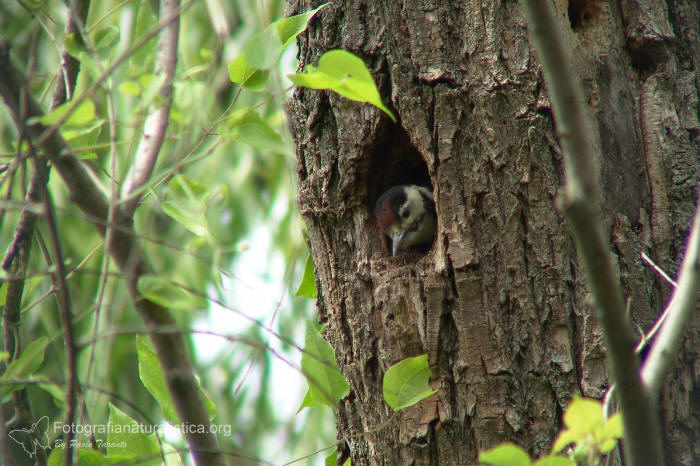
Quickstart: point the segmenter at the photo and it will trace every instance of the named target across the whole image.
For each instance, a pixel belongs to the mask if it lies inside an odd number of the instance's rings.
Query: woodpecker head
[[[392,240],[392,255],[396,256],[399,252],[412,246],[428,244],[432,242],[435,232],[435,212],[433,196],[430,190],[424,187],[415,185],[403,185],[393,187],[379,197],[376,203],[374,214],[378,228]]]

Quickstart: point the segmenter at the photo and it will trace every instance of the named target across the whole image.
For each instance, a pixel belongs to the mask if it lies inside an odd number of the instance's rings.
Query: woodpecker
[[[427,187],[414,185],[401,185],[393,187],[379,197],[376,203],[374,213],[377,226],[385,234],[392,239],[392,255],[396,256],[398,252],[417,245],[424,245],[432,242],[435,234],[435,211],[433,195]]]

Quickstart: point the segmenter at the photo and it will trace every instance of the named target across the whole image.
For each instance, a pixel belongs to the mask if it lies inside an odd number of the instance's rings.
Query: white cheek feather
[[[408,231],[402,245],[402,249],[414,245],[423,244],[432,241],[434,234],[434,217],[425,211],[423,194],[433,200],[432,194],[427,188],[415,186],[414,189],[407,189],[406,192],[407,199],[405,205],[410,213],[409,217],[405,219],[401,218],[402,229],[406,229],[418,221],[421,216],[424,216],[416,230]]]

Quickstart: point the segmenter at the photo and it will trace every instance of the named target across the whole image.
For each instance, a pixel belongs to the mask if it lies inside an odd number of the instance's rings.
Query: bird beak
[[[400,231],[402,232],[397,232],[395,233],[391,236],[392,240],[392,256],[396,256],[404,240],[405,236],[405,231]]]

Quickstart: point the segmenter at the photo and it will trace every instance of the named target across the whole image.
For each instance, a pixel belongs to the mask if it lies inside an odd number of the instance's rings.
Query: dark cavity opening
[[[368,179],[369,208],[373,209],[375,203],[379,196],[393,186],[413,184],[427,187],[432,191],[433,189],[427,166],[417,149],[412,145],[406,132],[397,124],[388,123],[382,132],[380,130],[381,137],[377,142],[372,159]]]
[[[380,136],[375,145],[368,175],[368,209],[373,213],[377,199],[392,187],[400,185],[417,185],[426,187],[432,192],[433,188],[427,165],[420,153],[411,143],[408,135],[401,125],[386,121],[384,128],[379,129]],[[378,231],[386,251],[391,251],[388,238]]]

